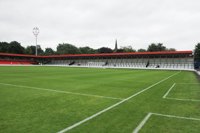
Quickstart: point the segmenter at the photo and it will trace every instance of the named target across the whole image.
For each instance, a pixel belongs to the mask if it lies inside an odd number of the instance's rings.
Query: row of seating
[[[50,64],[51,65],[62,65],[67,66],[72,62],[74,62],[72,66],[76,66],[91,67],[121,67],[138,68],[147,68],[145,67],[152,68],[159,68],[184,69],[194,69],[193,58],[158,58],[160,59],[154,58],[150,59],[146,59],[140,58],[142,59],[137,58],[139,59],[95,59],[71,60],[52,60]]]

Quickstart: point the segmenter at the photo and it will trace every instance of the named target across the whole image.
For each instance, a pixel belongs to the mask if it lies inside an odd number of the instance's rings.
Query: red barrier
[[[33,61],[29,61],[25,60],[27,61],[21,60],[0,60],[0,64],[3,65],[30,65],[37,64],[37,63]]]

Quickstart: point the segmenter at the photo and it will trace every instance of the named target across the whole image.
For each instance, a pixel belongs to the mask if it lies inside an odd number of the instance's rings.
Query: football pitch
[[[58,67],[38,67],[0,67],[0,132],[3,133],[62,133],[66,132],[73,133],[145,133],[200,133],[200,83],[198,77],[194,72],[184,71],[145,70],[119,69],[76,68]]]

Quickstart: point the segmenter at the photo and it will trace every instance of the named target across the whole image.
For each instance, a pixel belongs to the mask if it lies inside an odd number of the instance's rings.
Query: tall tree
[[[116,52],[119,53],[124,53],[125,52],[124,49],[120,48],[119,50],[118,48]]]
[[[9,43],[5,42],[0,42],[0,52],[8,53],[23,54],[25,52],[25,48],[21,46],[21,44],[16,41],[13,41]]]
[[[200,43],[198,43],[195,47],[194,53],[195,67],[197,69],[199,69],[200,67]]]
[[[40,45],[37,45],[37,49],[38,55],[44,55],[44,52]]]
[[[100,53],[112,53],[114,51],[110,48],[104,47],[102,47],[97,50],[99,54]]]
[[[9,51],[7,52],[11,53],[22,54],[25,52],[25,48],[21,46],[21,44],[16,41],[12,41],[11,43],[10,41],[9,47]]]
[[[8,51],[9,43],[5,42],[0,42],[0,52],[4,53],[8,53]]]
[[[136,50],[131,47],[133,46],[128,45],[130,46],[125,46],[120,48],[123,49],[124,52],[136,52]]]
[[[155,43],[151,43],[153,44],[149,45],[147,51],[151,52],[154,51],[158,51],[157,45]]]
[[[165,45],[164,47],[162,43],[157,43],[159,44],[151,43],[153,44],[149,45],[147,51],[153,52],[154,51],[165,51],[166,49]]]
[[[195,47],[194,53],[194,57],[195,61],[200,61],[200,43],[198,43]]]
[[[91,54],[95,53],[95,50],[87,46],[85,47],[80,47],[79,49],[81,54]]]
[[[166,49],[165,45],[164,47],[162,43],[158,43],[157,46],[159,51],[165,51]]]
[[[47,55],[51,55],[55,54],[55,51],[51,48],[46,48],[44,54]]]
[[[139,52],[146,52],[146,49],[141,49],[143,48],[136,50]]]
[[[57,47],[57,53],[60,54],[79,54],[80,53],[79,49],[75,46],[71,44],[65,43],[61,44],[60,43]]]
[[[168,48],[165,50],[170,51],[176,51],[176,49],[174,48]]]
[[[27,46],[26,50],[25,48],[25,52],[26,54],[35,55],[36,53],[36,46],[30,45],[32,46]],[[38,55],[43,55],[44,53],[45,52],[41,49],[40,45],[37,45],[37,49]]]
[[[27,49],[26,47],[25,52],[26,54],[35,55],[35,51],[36,47],[34,46],[27,46]]]

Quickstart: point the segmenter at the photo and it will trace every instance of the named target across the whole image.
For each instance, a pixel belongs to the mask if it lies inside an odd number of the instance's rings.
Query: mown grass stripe
[[[123,101],[117,102],[117,103],[106,108],[100,111],[95,114],[80,121],[66,128],[65,128],[58,132],[59,133],[63,133],[68,131],[88,121],[104,113],[117,106],[125,102],[138,95],[144,92],[157,85],[163,82],[176,75],[180,73],[181,71],[174,74],[172,74],[172,75],[157,82],[142,90],[132,95],[127,98],[122,100]]]
[[[109,99],[120,100],[124,100],[121,98],[111,97],[105,96],[95,95],[82,93],[78,93],[66,91],[57,90],[51,89],[41,88],[37,87],[25,86],[21,85],[17,85],[5,83],[0,83],[0,85],[13,86],[13,87],[26,88],[34,89],[38,90],[49,91],[58,93],[62,93],[76,95],[87,96],[91,97],[104,98]]]

